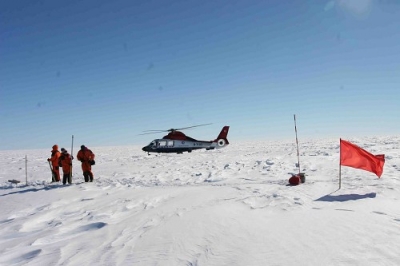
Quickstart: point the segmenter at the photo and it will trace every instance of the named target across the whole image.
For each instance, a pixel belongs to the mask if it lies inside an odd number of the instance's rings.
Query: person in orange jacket
[[[70,185],[72,182],[71,172],[72,160],[73,159],[67,151],[66,149],[62,148],[61,149],[61,155],[59,158],[59,166],[62,167],[63,171],[63,184],[65,185],[68,180],[68,182]]]
[[[50,158],[47,159],[47,161],[51,162],[52,166],[53,177],[52,182],[58,182],[60,181],[59,162],[60,153],[58,150],[58,145],[53,145],[51,153],[52,153]]]
[[[83,145],[82,145],[80,150],[77,154],[77,158],[82,164],[82,169],[85,182],[93,182],[93,178],[94,178],[93,174],[91,170],[91,167],[94,163],[95,154],[89,149]]]

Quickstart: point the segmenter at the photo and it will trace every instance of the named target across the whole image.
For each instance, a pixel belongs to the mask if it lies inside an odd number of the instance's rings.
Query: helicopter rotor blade
[[[155,134],[162,133],[160,132],[148,132],[139,134],[137,135],[144,135]]]
[[[210,125],[213,123],[209,123],[207,124],[201,124],[187,127],[179,128],[173,130],[179,130],[190,129],[191,128],[203,126]]]
[[[145,130],[142,132],[155,132],[153,133],[166,132],[170,130],[168,130]]]
[[[157,133],[168,132],[172,132],[174,131],[188,129],[201,126],[211,125],[213,123],[209,123],[207,124],[201,124],[187,127],[179,128],[173,128],[165,130],[147,130],[143,131],[144,133],[139,135],[148,134]]]

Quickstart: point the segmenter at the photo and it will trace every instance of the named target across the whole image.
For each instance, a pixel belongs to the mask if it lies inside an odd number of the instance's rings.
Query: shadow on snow
[[[15,194],[21,194],[31,192],[45,191],[54,189],[62,187],[65,187],[65,185],[57,184],[58,185],[53,185],[47,186],[49,185],[39,188],[30,188],[23,190],[15,191],[1,195],[0,196],[1,197],[2,197]],[[18,188],[29,187],[25,185],[23,186],[16,187]]]
[[[369,198],[374,198],[376,197],[376,193],[372,192],[374,193],[369,193],[362,195],[358,194],[354,194],[336,195],[330,195],[330,194],[317,199],[314,201],[320,201],[335,202],[335,201],[339,202],[343,202],[353,200],[357,200]]]

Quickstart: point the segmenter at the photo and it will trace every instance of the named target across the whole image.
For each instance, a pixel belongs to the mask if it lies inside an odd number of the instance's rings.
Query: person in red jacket
[[[68,180],[69,185],[70,184],[72,183],[71,169],[72,167],[72,159],[73,159],[67,151],[63,148],[61,148],[61,155],[59,159],[59,164],[61,168],[62,166],[63,172],[63,184],[65,185]]]
[[[77,158],[82,164],[82,169],[85,182],[93,182],[94,175],[93,174],[91,170],[91,167],[94,163],[95,154],[89,149],[83,145],[82,145],[80,150],[77,154]]]
[[[51,162],[52,166],[53,178],[52,182],[58,182],[60,181],[59,162],[60,153],[58,150],[58,145],[53,145],[52,150],[51,158],[48,158],[47,161]]]

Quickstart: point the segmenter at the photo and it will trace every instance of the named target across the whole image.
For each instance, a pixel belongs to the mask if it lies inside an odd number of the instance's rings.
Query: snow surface
[[[339,160],[339,139],[329,139],[300,142],[300,170],[306,173],[306,183],[296,186],[287,186],[291,173],[298,173],[295,141],[276,141],[233,143],[224,149],[212,151],[204,150],[181,154],[145,154],[140,147],[89,147],[96,153],[96,164],[93,168],[96,182],[84,184],[79,162],[74,161],[73,185],[50,184],[51,176],[47,160],[51,150],[0,151],[0,265],[243,265],[400,265],[400,137],[367,137],[348,140],[375,154],[384,153],[386,157],[384,172],[380,180],[373,173],[342,166],[342,188],[338,191]],[[25,154],[28,159],[28,185],[25,181]],[[8,183],[9,179],[21,180],[19,184]]]

